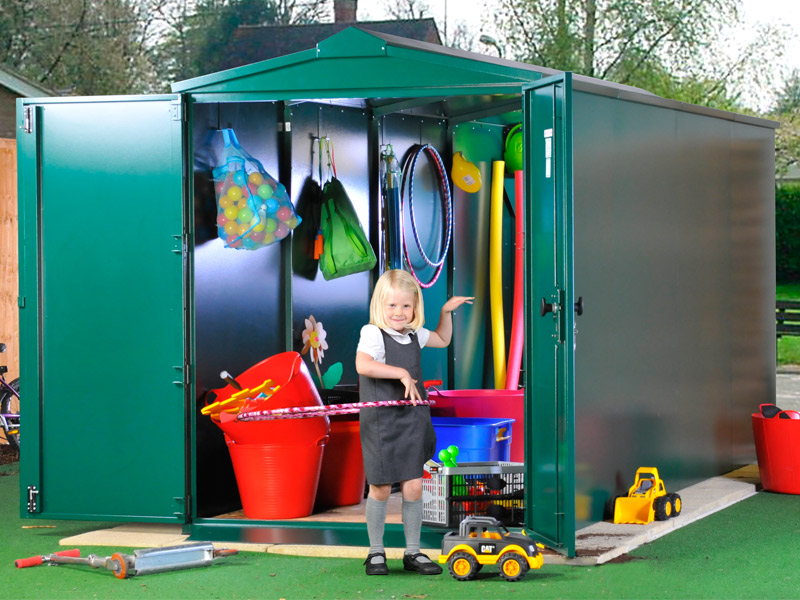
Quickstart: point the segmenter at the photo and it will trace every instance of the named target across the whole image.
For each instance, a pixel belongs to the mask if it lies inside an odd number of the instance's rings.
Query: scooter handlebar
[[[17,559],[14,563],[16,568],[23,568],[40,565],[44,562],[49,559],[49,556],[63,556],[80,557],[80,549],[72,549],[70,550],[60,551],[47,556],[36,556],[24,559]]]

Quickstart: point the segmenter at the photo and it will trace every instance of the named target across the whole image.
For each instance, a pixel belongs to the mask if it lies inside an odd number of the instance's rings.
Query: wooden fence
[[[16,140],[0,139],[0,342],[6,343],[7,349],[5,354],[0,356],[0,364],[7,364],[10,370],[7,376],[10,380],[19,376],[19,331],[18,308],[18,237]]]

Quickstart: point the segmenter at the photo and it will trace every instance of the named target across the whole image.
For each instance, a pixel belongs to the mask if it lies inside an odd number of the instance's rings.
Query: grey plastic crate
[[[450,527],[457,527],[463,518],[471,515],[492,516],[509,526],[524,525],[524,464],[508,462],[476,462],[463,464],[457,467],[430,467],[431,479],[423,478],[423,524]]]

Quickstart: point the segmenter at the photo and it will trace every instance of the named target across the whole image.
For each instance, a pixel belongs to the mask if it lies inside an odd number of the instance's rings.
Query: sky
[[[755,36],[756,28],[761,24],[777,24],[785,29],[787,37],[784,56],[777,63],[764,66],[774,71],[774,79],[780,84],[793,69],[800,69],[800,5],[800,0],[741,0],[743,27],[732,34],[735,42],[743,46]],[[444,32],[445,16],[449,33],[457,26],[461,22],[479,35],[483,33],[494,34],[490,10],[496,0],[417,0],[427,4],[441,32]],[[385,7],[388,0],[358,0],[359,20],[389,18]],[[753,108],[767,110],[774,98],[774,89],[755,88],[745,91],[745,101]],[[480,44],[473,50],[493,55],[497,52],[495,48]]]

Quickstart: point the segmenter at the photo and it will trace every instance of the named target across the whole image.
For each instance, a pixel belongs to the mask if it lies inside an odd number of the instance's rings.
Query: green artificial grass
[[[800,598],[800,571],[797,566],[797,541],[800,530],[800,497],[764,492],[643,546],[612,564],[590,567],[545,565],[514,584],[500,579],[495,567],[485,566],[473,582],[457,582],[447,574],[425,577],[403,571],[399,561],[390,561],[391,574],[386,577],[365,577],[361,559],[310,558],[246,552],[216,561],[213,566],[142,576],[119,581],[109,572],[76,565],[14,569],[14,559],[58,551],[58,539],[113,524],[20,519],[19,512],[17,464],[0,468],[0,577],[3,583],[0,598],[29,599],[115,599],[136,598],[159,599],[347,599],[514,600],[561,598],[720,598]],[[92,552],[106,557],[114,552],[133,552],[131,548],[81,547],[83,557]],[[56,529],[21,529],[30,524],[56,525]]]
[[[800,365],[800,337],[792,336],[783,336],[778,340],[777,347],[777,361],[779,365],[795,364]],[[800,301],[800,283],[786,283],[776,285],[776,300],[796,300]]]

